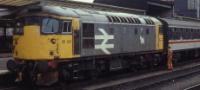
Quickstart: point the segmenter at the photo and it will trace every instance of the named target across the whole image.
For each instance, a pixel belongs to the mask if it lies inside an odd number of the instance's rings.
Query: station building
[[[134,8],[145,10],[146,14],[149,15],[155,16],[168,18],[171,17],[176,17],[193,18],[193,19],[197,18],[197,2],[198,4],[197,0],[122,0],[95,0],[95,3],[100,3],[119,6],[121,7]]]
[[[173,1],[168,1],[152,0],[97,0],[93,1],[96,3],[100,3],[105,4],[117,6],[129,8],[139,9],[144,10],[146,15],[149,15],[159,17],[170,17],[174,14],[172,14],[173,5]]]
[[[197,0],[174,0],[174,4],[175,16],[183,16],[193,18],[197,18]]]

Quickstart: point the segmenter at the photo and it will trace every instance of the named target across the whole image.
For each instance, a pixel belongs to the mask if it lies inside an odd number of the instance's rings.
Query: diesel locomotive
[[[174,52],[174,61],[184,60],[188,58],[196,58],[200,56],[200,23],[193,21],[187,21],[171,19],[157,18],[144,15],[139,15],[117,12],[111,12],[72,8],[57,6],[46,5],[44,6],[36,6],[27,8],[19,12],[19,17],[16,18],[16,24],[14,32],[13,45],[13,51],[14,61],[10,60],[7,64],[9,70],[17,73],[21,73],[23,79],[28,80],[37,81],[43,77],[44,78],[55,76],[61,80],[68,80],[80,78],[84,76],[98,76],[100,73],[114,71],[124,69],[134,69],[143,68],[151,66],[165,65],[167,52],[169,46]],[[55,72],[57,73],[53,75],[49,75]]]

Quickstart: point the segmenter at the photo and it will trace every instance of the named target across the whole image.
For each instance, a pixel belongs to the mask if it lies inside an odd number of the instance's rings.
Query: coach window
[[[198,29],[198,39],[200,39],[200,29]]]
[[[178,28],[177,35],[177,39],[180,39],[181,37],[181,33],[182,29],[180,28]]]
[[[196,29],[194,29],[192,34],[192,38],[195,39],[196,39]]]
[[[193,32],[193,29],[191,29],[190,32]]]
[[[182,38],[183,40],[184,32],[183,34],[184,28],[180,28],[179,36],[181,40]]]
[[[186,39],[189,39],[190,36],[188,32],[189,32],[190,28],[187,28],[186,31],[185,36],[186,34]]]
[[[196,40],[198,36],[197,35],[198,31],[197,33],[197,29],[195,29],[194,33],[194,37]]]
[[[173,30],[172,37],[173,35],[173,40],[177,39],[176,38],[176,36],[177,28],[174,28]]]
[[[191,33],[191,39],[194,39],[195,37],[194,33],[195,35],[195,29],[193,29]]]
[[[186,33],[191,29],[187,28],[186,31]]]
[[[172,33],[173,29],[172,27],[169,27],[169,33],[168,31],[169,39],[173,39],[172,35],[173,31]]]
[[[83,48],[94,48],[94,24],[88,23],[84,23],[82,24],[83,30],[82,29],[83,32]]]
[[[71,21],[65,21],[64,20],[63,25],[62,33],[71,33],[72,32],[71,27]]]
[[[184,29],[183,27],[182,34],[182,38],[185,39],[186,37],[185,33],[186,31],[185,27]]]
[[[180,28],[177,28],[176,31],[176,39],[180,39]]]
[[[187,34],[186,39],[189,39],[190,35],[189,33],[190,29],[189,27],[186,32],[186,36]]]
[[[173,36],[173,40],[176,40],[177,38],[177,32],[178,28],[174,28],[173,30],[173,34],[172,34]]]
[[[197,35],[198,39],[200,39],[200,29],[198,29],[197,31],[198,35],[197,33],[198,37]]]
[[[192,39],[193,36],[192,35],[193,29],[191,29],[189,35],[190,36],[189,39]]]
[[[198,35],[199,35],[198,29],[196,29],[196,34],[195,32],[196,36],[195,34],[197,40],[198,39],[199,39]]]

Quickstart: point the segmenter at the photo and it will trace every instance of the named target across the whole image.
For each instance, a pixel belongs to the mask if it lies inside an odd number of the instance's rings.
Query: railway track
[[[198,86],[200,82],[199,79],[200,81],[200,72],[194,72],[196,73],[192,73],[181,77],[171,79],[157,83],[154,84],[149,86],[138,89],[135,90],[200,90],[195,88],[199,87]]]
[[[0,53],[0,58],[7,58],[12,56],[12,53]]]
[[[188,64],[184,63],[181,65],[179,65],[172,71],[167,70],[163,69],[154,69],[150,71],[138,71],[137,73],[131,72],[126,73],[124,74],[120,74],[121,72],[115,72],[106,76],[106,75],[99,78],[95,80],[84,80],[76,81],[68,83],[58,83],[52,86],[48,87],[38,87],[37,90],[56,90],[54,89],[63,90],[117,90],[138,90],[143,89],[152,85],[155,85],[164,82],[176,79],[177,78],[179,78],[192,75],[196,73],[200,73],[200,61],[196,60],[195,61],[195,62]],[[1,84],[0,86],[0,90],[25,90],[24,87],[19,87],[19,86],[15,84],[15,85],[1,87]],[[114,75],[116,74],[120,75]]]
[[[117,90],[143,90],[143,88],[156,84],[167,81],[172,80],[174,79],[183,77],[192,75],[196,73],[200,73],[200,62],[196,63],[193,63],[189,65],[181,66],[180,66],[176,68],[172,71],[164,70],[163,72],[162,70],[149,73],[144,74],[137,76],[123,78],[115,81],[113,81],[106,83],[95,85],[88,86],[84,87],[84,90]]]
[[[199,90],[200,88],[200,84],[195,84],[197,85],[194,85],[190,87],[183,89],[186,90]]]

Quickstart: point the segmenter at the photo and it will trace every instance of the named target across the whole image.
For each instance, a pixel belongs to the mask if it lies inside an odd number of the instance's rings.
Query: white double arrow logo
[[[95,45],[95,49],[100,49],[106,54],[111,54],[109,50],[107,49],[114,48],[114,44],[105,44],[109,41],[107,40],[114,39],[114,36],[112,35],[107,34],[107,32],[102,28],[97,29],[104,35],[95,35],[95,40],[103,40],[101,44],[99,45]]]

